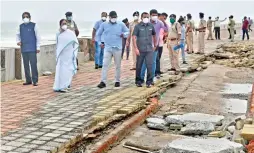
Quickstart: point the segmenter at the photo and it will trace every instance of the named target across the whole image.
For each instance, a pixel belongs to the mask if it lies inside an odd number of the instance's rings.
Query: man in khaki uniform
[[[78,38],[79,32],[78,28],[76,24],[73,20],[72,16],[72,12],[66,12],[65,15],[66,15],[67,23],[67,28],[73,31]],[[77,68],[78,71],[79,69],[78,58],[76,58]]]
[[[214,22],[211,18],[210,16],[207,22],[207,26],[209,34],[208,32],[208,35],[207,40],[210,40],[211,37],[211,40],[214,40],[212,34],[212,23]]]
[[[187,40],[187,51],[189,54],[194,53],[193,48],[193,33],[194,25],[191,19],[192,19],[192,18],[191,14],[187,14],[187,22],[186,26],[187,26],[186,32]]]
[[[235,21],[233,20],[233,16],[232,14],[229,18],[229,25],[228,23],[229,26],[231,38],[231,42],[235,41],[234,40],[235,30]]]
[[[205,42],[206,25],[206,20],[204,20],[204,13],[199,13],[200,20],[198,28],[196,29],[199,33],[198,38],[198,50],[197,54],[204,54]]]
[[[127,46],[131,45],[131,50],[133,58],[133,65],[131,69],[129,70],[136,70],[136,57],[135,48],[132,41],[131,37],[134,30],[134,28],[139,22],[139,12],[137,11],[133,13],[133,19],[134,19],[133,21],[129,23],[130,34],[127,40],[126,45]]]
[[[175,14],[171,14],[170,17],[171,28],[170,28],[168,36],[167,47],[169,50],[169,54],[171,65],[171,71],[175,71],[175,73],[177,76],[180,72],[179,57],[179,48],[178,50],[174,50],[174,47],[178,45],[180,41],[181,35],[181,27],[180,23],[176,22],[176,16]]]

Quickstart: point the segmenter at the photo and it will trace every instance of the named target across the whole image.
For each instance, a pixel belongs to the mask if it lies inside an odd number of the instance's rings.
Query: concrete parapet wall
[[[20,79],[24,80],[25,79],[23,63],[21,54],[20,49],[21,48],[17,48],[13,47],[15,48],[1,48],[1,81],[3,82],[12,80],[16,79]],[[41,49],[39,54],[37,54],[37,63],[38,71],[39,75],[41,75],[46,71],[55,72],[56,62],[56,53],[55,55],[56,48],[56,44],[54,43],[49,43],[51,44],[46,44],[41,46]],[[83,37],[78,39],[80,44],[80,51],[78,54],[79,63],[86,62],[90,60],[94,60],[94,48],[92,42],[90,38]]]

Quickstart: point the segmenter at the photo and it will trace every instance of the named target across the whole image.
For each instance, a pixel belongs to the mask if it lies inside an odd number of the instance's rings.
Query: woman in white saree
[[[73,76],[76,74],[77,70],[76,58],[78,53],[79,45],[78,41],[74,32],[68,29],[67,28],[67,23],[65,19],[61,19],[63,20],[60,20],[60,31],[57,35],[56,40],[57,41],[56,48],[56,67],[55,80],[53,90],[56,92],[66,92],[70,87],[72,80]]]

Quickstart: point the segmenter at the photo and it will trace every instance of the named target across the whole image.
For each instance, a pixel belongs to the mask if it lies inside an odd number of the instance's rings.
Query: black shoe
[[[31,85],[33,83],[29,82],[25,82],[25,83],[22,84],[24,85]]]
[[[189,64],[185,61],[183,61],[183,64]]]
[[[33,83],[33,86],[38,86],[38,83]]]
[[[100,68],[99,67],[96,63],[95,68],[96,69]]]
[[[102,68],[102,66],[98,66],[98,68]]]
[[[145,87],[150,88],[153,86],[150,84],[149,84]]]
[[[96,87],[101,88],[105,88],[106,86],[107,85],[103,82],[99,82],[101,83]]]
[[[115,87],[120,87],[120,82],[115,82]]]
[[[156,77],[158,79],[160,79],[160,74],[157,74]]]
[[[137,87],[142,87],[142,84],[136,84]]]

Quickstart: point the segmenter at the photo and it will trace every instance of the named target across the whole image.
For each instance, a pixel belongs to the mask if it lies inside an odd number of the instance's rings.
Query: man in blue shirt
[[[106,21],[107,17],[107,13],[106,12],[102,12],[101,15],[101,19],[95,23],[94,28],[93,26],[92,38],[92,42],[95,43],[95,58],[94,56],[95,62],[95,69],[102,68],[103,60],[104,49],[100,47],[100,43],[99,45],[98,40],[96,36],[96,33],[99,29],[101,24]]]
[[[112,59],[112,57],[114,57],[115,69],[116,67],[115,74],[115,87],[120,87],[120,82],[121,64],[122,44],[122,39],[123,37],[127,37],[129,34],[129,30],[124,23],[120,21],[118,23],[117,18],[117,14],[114,10],[109,13],[109,22],[106,22],[102,23],[99,29],[96,34],[97,40],[101,47],[104,48],[103,66],[102,69],[102,79],[99,85],[98,84],[98,88],[102,88],[106,87],[107,75],[108,70]]]
[[[22,84],[25,85],[29,85],[33,83],[34,87],[38,85],[38,78],[37,59],[37,53],[41,52],[40,51],[40,37],[36,23],[31,22],[31,16],[29,12],[24,12],[22,15],[23,22],[19,27],[16,36],[17,45],[21,47],[21,53],[22,53],[24,69],[25,72],[26,82]],[[31,66],[32,75],[32,79],[31,80],[30,67]]]

